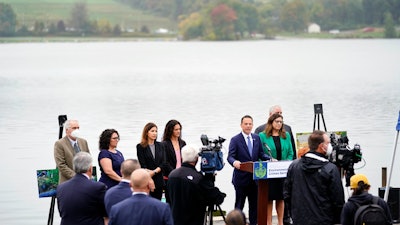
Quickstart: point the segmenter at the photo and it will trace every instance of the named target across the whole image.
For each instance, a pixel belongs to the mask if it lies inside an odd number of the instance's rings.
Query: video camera
[[[220,171],[224,167],[222,148],[222,143],[227,139],[221,138],[223,137],[218,137],[218,139],[209,140],[207,136],[208,135],[202,134],[200,138],[203,145],[200,151],[199,156],[201,156],[201,171],[207,174],[207,173],[214,174],[215,171]]]
[[[354,164],[360,162],[362,158],[361,148],[359,144],[354,145],[353,150],[348,144],[349,140],[347,136],[336,137],[335,133],[331,133],[330,137],[333,150],[329,157],[329,160],[336,165],[341,168],[343,168],[346,173],[345,175],[346,179],[346,186],[349,186],[350,182],[350,177],[355,174],[354,171]]]

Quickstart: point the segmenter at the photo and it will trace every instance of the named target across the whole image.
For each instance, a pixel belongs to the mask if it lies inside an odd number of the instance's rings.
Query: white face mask
[[[79,129],[76,129],[71,132],[71,136],[74,138],[79,138],[81,134],[80,133]]]
[[[333,148],[331,144],[329,143],[327,147],[326,154],[326,156],[332,155],[331,154],[333,150]]]

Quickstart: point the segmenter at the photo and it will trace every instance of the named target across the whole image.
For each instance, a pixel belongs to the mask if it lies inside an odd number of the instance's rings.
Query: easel
[[[207,206],[207,209],[205,215],[204,221],[204,225],[213,225],[213,212],[219,210],[220,215],[222,216],[224,221],[225,221],[225,217],[223,212],[220,206],[221,205],[209,205],[211,206]]]
[[[48,221],[47,225],[52,225],[53,223],[54,214],[55,202],[56,196],[52,196],[51,199],[50,209],[49,212]],[[59,128],[59,139],[63,138],[62,137],[63,130],[63,126],[66,120],[67,120],[67,116],[65,115],[60,115],[58,116]]]
[[[316,121],[318,126],[317,127],[319,131],[320,129],[320,117],[321,115],[323,126],[324,124],[324,128],[325,132],[327,131],[324,119],[323,112],[322,104],[314,104],[314,121],[313,130],[317,130],[315,129],[316,127]],[[317,119],[318,117],[318,121]]]

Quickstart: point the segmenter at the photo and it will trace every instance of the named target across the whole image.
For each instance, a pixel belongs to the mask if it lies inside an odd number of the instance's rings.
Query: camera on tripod
[[[354,145],[353,149],[348,145],[349,140],[347,136],[341,136],[338,138],[335,133],[331,133],[330,137],[331,141],[332,148],[332,152],[329,156],[329,160],[336,165],[341,168],[346,172],[345,176],[346,180],[346,186],[349,186],[350,182],[350,177],[355,174],[354,171],[354,164],[360,162],[362,158],[361,148],[359,144]]]
[[[209,140],[207,136],[208,135],[203,134],[200,138],[203,145],[200,150],[199,156],[201,156],[201,171],[207,174],[207,173],[214,174],[215,171],[220,171],[224,167],[222,148],[222,144],[225,140],[224,138],[220,137],[218,137],[218,139]]]

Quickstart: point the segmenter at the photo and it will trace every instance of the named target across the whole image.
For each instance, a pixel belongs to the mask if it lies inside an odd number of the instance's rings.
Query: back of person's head
[[[316,130],[309,136],[308,141],[308,145],[310,149],[311,152],[315,152],[318,149],[319,145],[325,141],[324,138],[324,136],[325,132],[318,130]]]
[[[78,174],[85,173],[91,169],[92,165],[92,158],[90,154],[86,152],[80,152],[76,154],[73,159],[73,170]]]
[[[235,209],[231,211],[227,214],[227,216],[225,220],[226,225],[246,225],[246,218],[244,214],[241,210],[237,209]]]
[[[148,191],[149,189],[150,180],[151,178],[149,174],[145,169],[140,168],[138,169],[137,169],[132,172],[130,182],[131,180],[131,186],[134,191]]]
[[[362,174],[354,174],[350,179],[350,188],[353,189],[353,195],[358,195],[364,192],[369,190],[370,186],[370,184],[366,176]]]
[[[182,155],[182,161],[185,162],[191,163],[193,162],[197,162],[199,154],[199,148],[194,145],[185,145],[182,149],[181,153]]]
[[[139,161],[136,159],[127,159],[123,161],[121,165],[121,172],[122,176],[126,179],[130,179],[130,177],[133,171],[137,169],[141,168]]]

